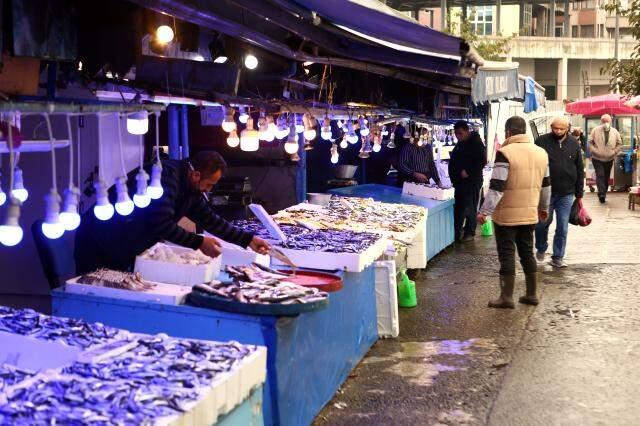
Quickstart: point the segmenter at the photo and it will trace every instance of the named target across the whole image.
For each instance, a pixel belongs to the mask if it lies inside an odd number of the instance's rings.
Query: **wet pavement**
[[[427,269],[414,273],[420,305],[412,309],[400,309],[400,338],[378,341],[339,392],[315,420],[317,425],[413,424],[428,425],[566,425],[579,423],[585,425],[635,425],[640,423],[640,407],[635,400],[640,387],[640,291],[640,210],[628,211],[626,194],[610,194],[607,204],[602,205],[589,193],[584,203],[595,222],[588,228],[571,227],[567,257],[571,267],[558,271],[545,264],[539,266],[542,279],[541,302],[538,307],[520,305],[514,310],[494,310],[486,307],[487,300],[496,296],[498,263],[492,238],[478,238],[471,244],[451,248],[432,261]],[[523,276],[518,275],[515,297],[524,292]]]

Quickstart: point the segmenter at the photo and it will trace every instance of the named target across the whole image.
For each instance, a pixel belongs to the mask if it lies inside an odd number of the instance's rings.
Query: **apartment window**
[[[594,26],[592,25],[581,25],[580,28],[580,37],[583,38],[594,38]]]
[[[474,32],[479,35],[493,35],[493,10],[492,6],[481,6],[479,7],[474,7],[471,12],[471,25]]]
[[[574,38],[578,38],[579,36],[579,27],[577,25],[573,25],[572,28],[572,37]]]
[[[598,36],[601,37],[605,37],[606,34],[604,24],[600,24],[599,27],[599,31]]]
[[[577,1],[573,1],[573,8],[574,10],[585,9],[592,9],[597,8],[598,4],[597,0],[581,0]]]
[[[555,37],[563,37],[564,29],[563,24],[556,24],[555,29]]]

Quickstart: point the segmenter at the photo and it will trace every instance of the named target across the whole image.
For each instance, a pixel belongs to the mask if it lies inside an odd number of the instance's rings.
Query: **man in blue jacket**
[[[556,229],[553,244],[553,253],[551,261],[551,265],[556,268],[563,268],[567,266],[564,260],[571,208],[576,198],[582,198],[584,193],[584,168],[582,152],[580,146],[580,142],[568,132],[569,128],[569,120],[564,117],[555,117],[551,125],[551,132],[539,137],[535,144],[546,150],[549,158],[550,175],[552,191],[548,221],[539,223],[536,228],[536,238],[537,260],[544,261],[548,245],[548,232],[555,213],[556,219]]]
[[[450,155],[449,168],[449,177],[455,189],[454,224],[456,240],[462,242],[474,241],[477,223],[476,218],[479,205],[480,193],[483,183],[483,170],[486,163],[486,148],[477,132],[471,132],[466,121],[457,121],[454,126],[454,132],[458,141]]]

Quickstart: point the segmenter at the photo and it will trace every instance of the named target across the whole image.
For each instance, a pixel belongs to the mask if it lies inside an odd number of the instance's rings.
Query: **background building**
[[[570,100],[609,92],[610,76],[600,72],[609,60],[615,57],[615,15],[605,10],[604,6],[609,0],[595,0],[548,2],[538,2],[514,0],[492,0],[473,2],[458,0],[387,0],[387,4],[416,18],[423,24],[439,30],[451,28],[456,32],[461,18],[469,19],[476,33],[483,38],[492,39],[503,37],[510,37],[505,59],[520,63],[520,74],[531,76],[545,88],[548,100]],[[637,42],[632,37],[628,19],[624,17],[619,17],[618,57],[622,60],[629,59]],[[623,8],[628,5],[628,0],[620,0]]]

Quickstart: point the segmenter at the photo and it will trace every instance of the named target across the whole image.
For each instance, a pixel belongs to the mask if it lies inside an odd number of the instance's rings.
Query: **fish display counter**
[[[46,316],[31,310],[16,310],[0,306],[0,336],[4,344],[0,350],[0,424],[83,424],[224,425],[264,424],[261,411],[262,387],[266,378],[266,348],[232,342],[215,342],[172,338],[162,334],[156,335],[135,334],[100,324],[74,319]]]
[[[385,203],[402,204],[424,207],[428,212],[425,227],[424,244],[427,260],[431,259],[454,242],[455,238],[454,231],[454,217],[453,210],[454,200],[440,201],[403,194],[401,188],[377,184],[366,184],[330,190],[330,193],[345,197],[355,197],[368,198]]]

